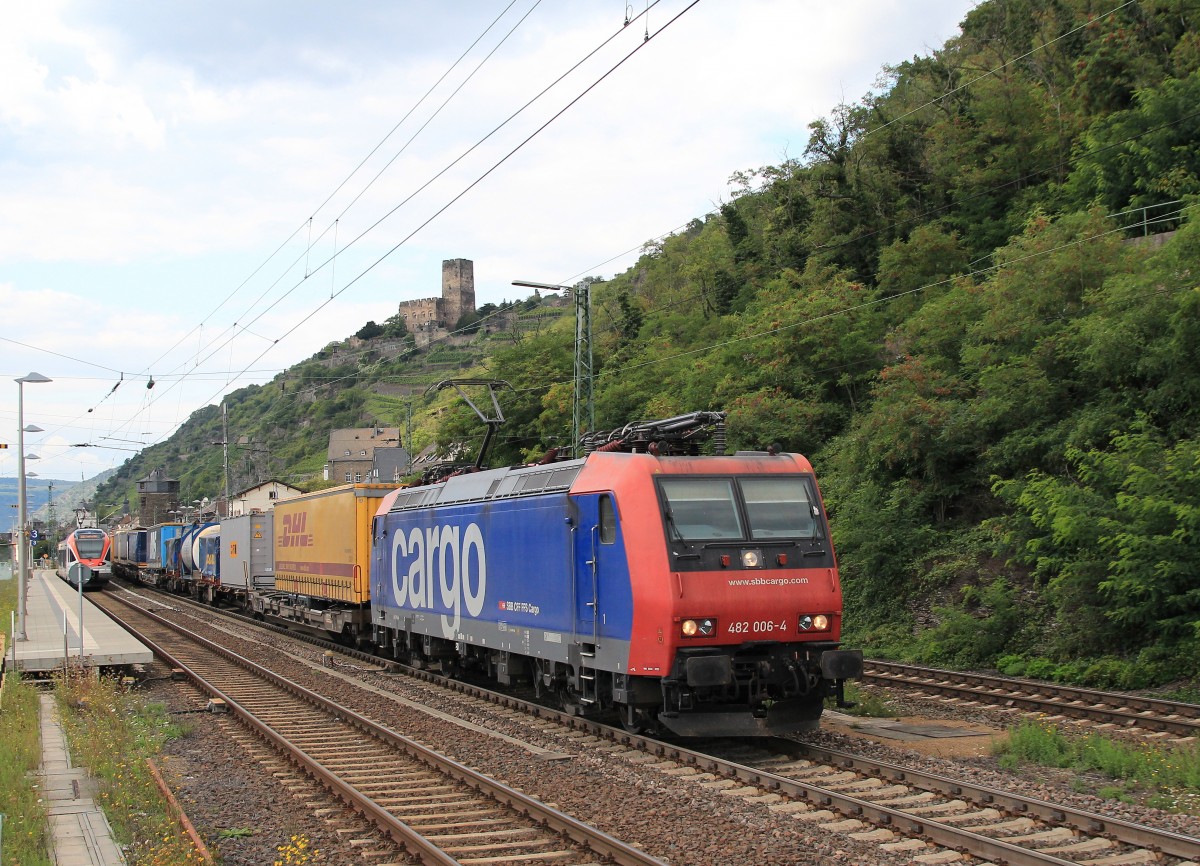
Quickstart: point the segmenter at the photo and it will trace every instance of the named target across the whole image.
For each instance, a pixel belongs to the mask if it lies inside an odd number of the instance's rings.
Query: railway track
[[[987,862],[1010,864],[1194,864],[1200,861],[1200,839],[1053,804],[1001,790],[786,740],[713,745],[712,749],[692,749],[632,734],[462,683],[418,671],[422,677],[460,694],[502,705],[501,709],[542,719],[543,730],[575,738],[575,745],[610,751],[613,756],[695,782],[808,822],[821,832],[839,832],[902,855],[921,856],[963,852]]]
[[[911,834],[986,859],[1008,864],[1131,864],[1142,863],[1194,865],[1200,857],[1200,839],[1049,802],[982,785],[825,748],[781,739],[721,748],[711,768],[756,785],[784,791],[798,784],[816,789],[808,797],[811,812],[797,815],[806,820],[829,821],[828,806],[837,806],[852,837],[877,839],[890,851],[919,850],[912,841],[895,841],[891,828],[907,828]],[[859,815],[870,816],[879,828],[849,826]],[[838,802],[820,791],[829,790],[850,798]],[[983,840],[990,840],[1000,846],[999,851]]]
[[[663,866],[661,862],[519,791],[457,763],[350,710],[325,699],[208,640],[110,593],[100,603],[104,610],[210,695],[213,709],[226,709],[310,776],[374,824],[385,837],[425,865],[528,863],[593,864],[599,858],[624,866]]]
[[[981,674],[956,672],[899,663],[871,660],[865,662],[864,682],[945,698],[951,698],[1094,722],[1098,725],[1141,730],[1184,738],[1200,735],[1200,705],[1118,693],[1097,691],[1042,682]]]

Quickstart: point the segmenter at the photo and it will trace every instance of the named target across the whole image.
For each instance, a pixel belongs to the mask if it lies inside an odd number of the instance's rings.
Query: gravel
[[[142,690],[150,700],[163,703],[188,730],[185,736],[168,742],[158,760],[167,780],[188,817],[224,866],[262,866],[275,863],[295,836],[304,836],[322,855],[319,862],[331,866],[364,864],[361,853],[341,839],[330,822],[313,815],[306,802],[329,800],[315,784],[309,783],[310,796],[295,797],[273,774],[286,769],[281,757],[263,765],[241,743],[254,741],[231,719],[198,712],[208,701],[188,684],[170,682],[165,669],[156,664]]]

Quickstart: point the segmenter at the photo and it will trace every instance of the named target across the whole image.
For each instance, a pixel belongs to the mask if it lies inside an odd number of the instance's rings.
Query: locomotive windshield
[[[76,535],[76,544],[81,558],[88,559],[93,559],[97,557],[102,553],[105,539],[102,534],[86,534],[80,533]]]
[[[728,539],[735,540],[744,538],[744,532],[734,497],[733,478],[661,478],[661,485],[666,501],[666,516],[673,535],[680,540],[711,540]]]
[[[739,481],[746,506],[752,539],[764,539],[784,537],[793,538],[822,538],[823,534],[818,519],[819,511],[812,491],[805,479],[796,477],[766,477],[762,478],[744,478]]]
[[[660,484],[664,499],[664,511],[670,537],[684,541],[792,539],[824,539],[824,531],[814,487],[809,479],[799,476],[757,476],[737,478],[660,478]],[[744,524],[750,528],[748,537]]]

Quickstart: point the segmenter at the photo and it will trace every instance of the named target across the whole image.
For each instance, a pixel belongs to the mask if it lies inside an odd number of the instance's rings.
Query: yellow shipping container
[[[275,556],[275,588],[279,591],[354,604],[369,604],[370,597],[371,522],[384,496],[397,488],[393,485],[375,484],[350,484],[292,498],[277,503],[274,509]]]

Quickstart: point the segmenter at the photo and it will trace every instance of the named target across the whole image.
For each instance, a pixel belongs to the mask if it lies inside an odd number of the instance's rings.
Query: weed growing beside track
[[[1044,721],[1024,721],[1010,730],[1008,742],[997,746],[997,755],[1001,766],[1012,770],[1025,763],[1099,774],[1112,784],[1098,783],[1091,792],[1107,798],[1141,803],[1154,808],[1200,815],[1200,748],[1194,743],[1184,746],[1136,745],[1091,733],[1078,737],[1068,737],[1058,728]],[[1088,788],[1088,783],[1078,776],[1072,786]]]
[[[186,732],[167,715],[163,705],[146,702],[140,694],[126,690],[113,678],[72,677],[58,682],[57,694],[63,723],[74,761],[88,767],[98,782],[97,800],[105,812],[131,866],[167,866],[202,862],[202,857],[184,831],[171,816],[168,803],[161,794],[145,761],[157,755],[165,742]]]
[[[878,718],[893,718],[899,714],[887,704],[887,700],[874,692],[863,688],[853,680],[844,682],[844,696],[846,701],[854,706],[844,707],[838,707],[833,698],[827,699],[825,706],[829,709],[855,716]]]

